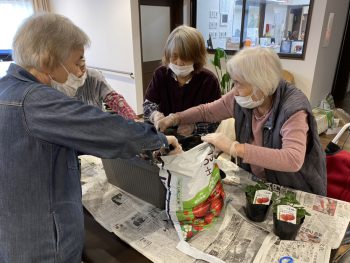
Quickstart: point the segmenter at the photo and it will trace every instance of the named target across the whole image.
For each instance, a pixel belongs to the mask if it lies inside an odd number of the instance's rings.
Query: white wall
[[[8,69],[11,63],[11,62],[0,61],[0,78],[6,75]]]
[[[331,92],[338,59],[340,49],[346,22],[346,18],[348,10],[349,0],[339,0],[335,1],[328,1],[323,19],[322,33],[317,56],[314,78],[310,99],[312,104],[315,105],[319,104],[320,100],[324,99],[327,94]],[[325,44],[325,37],[330,13],[334,13],[333,22],[331,30],[331,34],[328,45]]]
[[[126,0],[104,0],[102,5],[100,0],[51,0],[52,7],[52,11],[66,16],[85,31],[91,39],[91,44],[90,48],[86,50],[86,58],[88,66],[104,68],[114,70],[135,73],[136,79],[132,79],[127,75],[111,73],[107,71],[103,72],[107,80],[116,91],[122,94],[137,113],[143,112],[139,100],[139,92],[136,88],[136,80],[137,78],[141,77],[135,67],[134,48],[132,17],[132,5],[138,1]]]
[[[304,92],[309,99],[310,99],[311,92],[313,85],[316,64],[318,52],[322,30],[323,20],[326,8],[327,0],[315,0],[312,12],[311,22],[307,44],[305,58],[304,60],[282,59],[282,64],[284,69],[288,70],[293,73],[296,81],[296,86]]]
[[[143,109],[142,104],[144,100],[143,93],[143,88],[142,69],[142,65],[141,42],[141,38],[140,21],[139,6],[138,1],[130,0],[131,1],[132,33],[133,44],[134,62],[135,75],[136,103],[136,110],[137,114],[143,114]]]

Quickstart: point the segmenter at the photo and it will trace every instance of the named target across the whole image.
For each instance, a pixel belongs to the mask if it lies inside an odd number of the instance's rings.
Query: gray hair
[[[278,56],[272,49],[269,48],[255,47],[252,48],[247,48],[240,51],[230,59],[227,63],[227,70],[233,80],[239,80],[248,84],[252,86],[254,94],[258,89],[266,96],[272,95],[275,91],[279,83],[282,78],[282,68],[280,60]]]
[[[69,19],[61,15],[49,13],[43,13],[31,16],[24,21],[17,31],[14,38],[12,46],[13,50],[13,60],[19,65],[27,69],[34,68],[40,70],[47,69],[52,70],[68,58],[72,51],[90,45],[90,41],[87,35]]]
[[[179,55],[180,59],[187,61],[194,61],[194,68],[196,71],[201,69],[206,63],[207,57],[207,53],[204,40],[202,34],[195,28],[184,25],[182,25],[175,28],[169,35],[165,45],[163,57],[162,59],[163,65],[167,65],[170,63],[170,59],[173,53],[175,52]]]

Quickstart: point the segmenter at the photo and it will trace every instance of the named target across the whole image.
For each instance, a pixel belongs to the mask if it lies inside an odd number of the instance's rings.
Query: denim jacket
[[[65,262],[69,263],[80,262],[84,236],[83,214],[81,196],[80,174],[78,169],[77,152],[93,155],[103,158],[129,158],[144,150],[155,150],[167,144],[165,136],[157,132],[153,126],[126,120],[122,117],[105,113],[97,108],[68,97],[56,90],[39,82],[34,76],[16,64],[11,64],[6,75],[0,81],[0,263],[23,263],[27,262],[40,263],[53,262],[58,263]]]

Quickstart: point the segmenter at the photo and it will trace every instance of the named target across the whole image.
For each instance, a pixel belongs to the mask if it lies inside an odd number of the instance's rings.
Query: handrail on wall
[[[130,78],[135,79],[135,77],[133,73],[132,72],[128,72],[117,70],[110,69],[98,67],[93,66],[89,66],[87,67],[102,71],[115,73],[120,74],[128,75]]]

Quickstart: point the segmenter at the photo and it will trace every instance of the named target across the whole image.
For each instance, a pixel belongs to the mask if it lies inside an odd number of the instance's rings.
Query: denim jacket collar
[[[37,78],[25,69],[17,64],[13,63],[11,63],[7,72],[7,74],[12,76],[20,80],[28,82],[28,81],[32,82],[31,81],[39,82]]]

